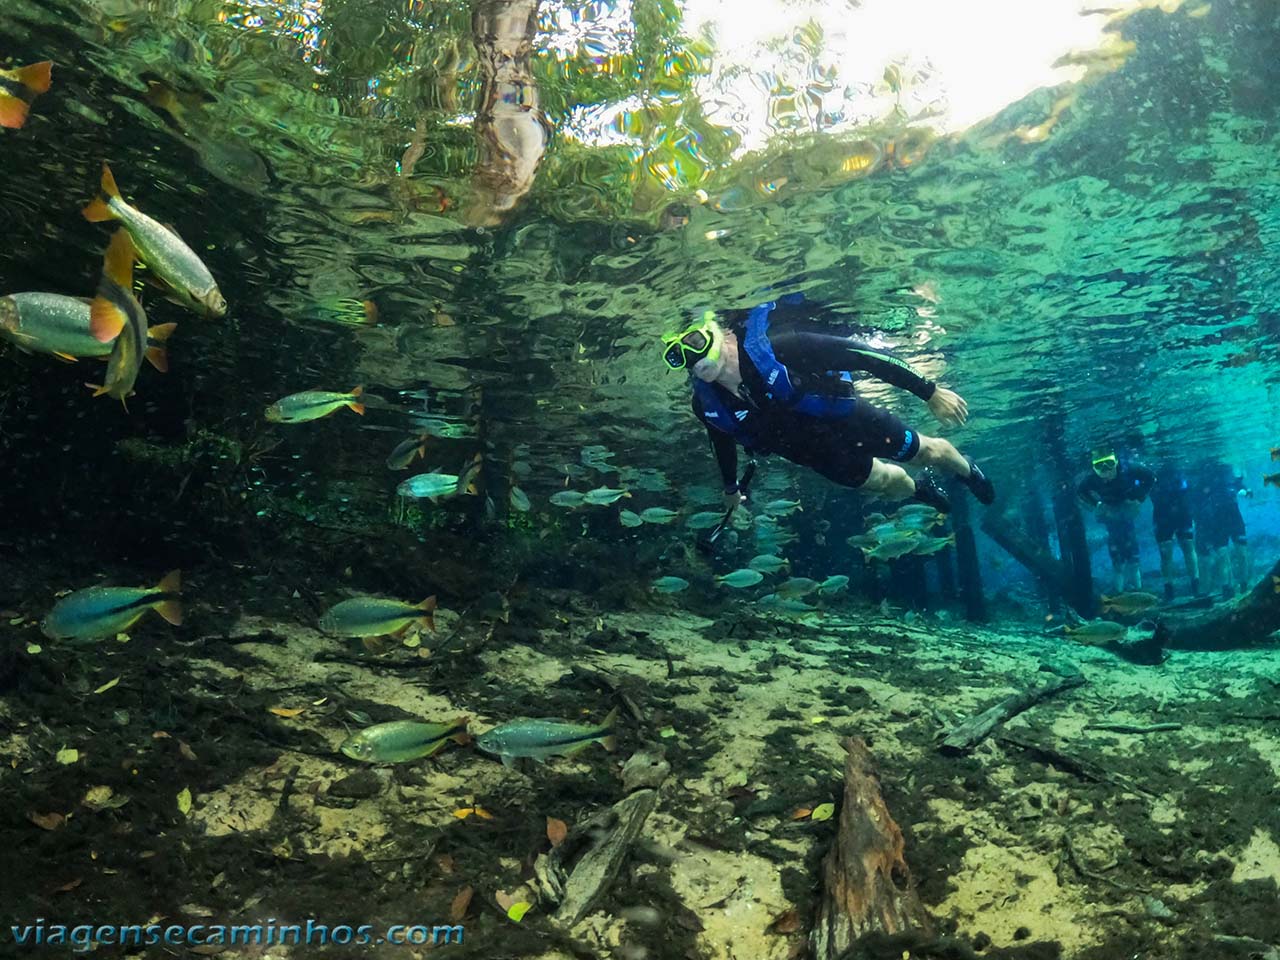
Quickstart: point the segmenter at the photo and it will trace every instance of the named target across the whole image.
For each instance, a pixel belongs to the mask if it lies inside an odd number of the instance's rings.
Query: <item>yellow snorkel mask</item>
[[[680,332],[662,336],[663,358],[669,368],[677,370],[690,368],[704,358],[708,358],[714,361],[719,358],[724,335],[714,321],[715,312],[707,310],[697,322]]]

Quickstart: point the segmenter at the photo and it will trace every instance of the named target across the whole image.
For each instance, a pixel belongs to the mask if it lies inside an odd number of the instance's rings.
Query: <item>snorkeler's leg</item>
[[[1232,594],[1230,564],[1229,546],[1221,546],[1215,552],[1214,560],[1215,572],[1215,580],[1220,590],[1221,596],[1225,599],[1230,599]]]
[[[962,479],[967,478],[970,472],[969,464],[955,446],[943,438],[919,435],[919,450],[911,462],[926,466],[938,467]]]
[[[950,511],[950,500],[929,470],[921,472],[914,479],[896,464],[906,462],[917,462],[923,438],[898,417],[869,403],[858,401],[849,415],[833,423],[832,428],[839,439],[814,467],[835,481],[887,499],[913,499],[927,504],[944,513]]]
[[[900,466],[877,459],[872,459],[868,477],[856,488],[869,494],[889,500],[900,500],[912,497],[916,492],[916,485],[909,474]]]
[[[1171,538],[1158,541],[1157,545],[1159,550],[1161,572],[1164,583],[1164,594],[1166,600],[1171,600],[1173,596],[1173,542]]]
[[[1229,546],[1230,554],[1230,562],[1237,592],[1241,593],[1247,591],[1249,584],[1250,568],[1247,538],[1241,537],[1233,540]]]
[[[1191,581],[1192,594],[1199,593],[1199,567],[1194,535],[1190,530],[1179,534],[1179,545],[1181,549],[1187,574]]]
[[[1128,589],[1141,590],[1142,582],[1140,562],[1140,555],[1136,527],[1131,518],[1126,526],[1125,548],[1126,570],[1126,585]]]
[[[1142,578],[1140,565],[1137,560],[1131,560],[1126,565],[1126,585],[1128,589],[1137,590],[1142,590]]]
[[[1112,594],[1116,595],[1124,592],[1125,559],[1118,533],[1114,527],[1108,527],[1108,538],[1107,545],[1112,569],[1113,587]]]
[[[993,484],[978,466],[973,458],[963,454],[946,439],[921,435],[919,439],[920,449],[913,461],[946,470],[961,480],[981,503],[988,504],[994,502],[995,492]]]

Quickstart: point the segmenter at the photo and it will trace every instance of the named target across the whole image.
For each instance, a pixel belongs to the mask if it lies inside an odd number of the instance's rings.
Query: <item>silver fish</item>
[[[226,315],[227,305],[209,269],[176,232],[143,213],[123,200],[108,166],[104,162],[101,179],[101,195],[84,208],[83,214],[91,223],[118,219],[129,233],[140,257],[152,273],[166,285],[178,301],[196,312],[216,319]]]
[[[595,742],[600,742],[608,750],[613,750],[616,742],[614,732],[617,710],[616,706],[599,725],[576,724],[567,721],[525,718],[508,722],[488,731],[476,740],[476,746],[483,751],[499,756],[505,766],[511,766],[516,758],[531,758],[541,762],[553,756],[575,754]]]

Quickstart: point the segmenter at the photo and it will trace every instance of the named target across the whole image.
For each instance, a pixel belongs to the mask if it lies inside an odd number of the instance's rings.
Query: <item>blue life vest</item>
[[[775,302],[771,301],[754,308],[749,312],[741,345],[744,353],[761,376],[765,386],[765,398],[771,405],[821,419],[840,419],[849,415],[856,401],[855,397],[834,397],[812,392],[802,392],[795,387],[785,365],[777,359],[768,336],[769,315],[775,307]],[[745,446],[752,447],[754,418],[750,409],[733,410],[723,401],[721,393],[714,385],[695,379],[694,390],[700,401],[704,414],[712,426],[732,436]],[[841,380],[852,384],[852,374],[846,371],[840,373]]]

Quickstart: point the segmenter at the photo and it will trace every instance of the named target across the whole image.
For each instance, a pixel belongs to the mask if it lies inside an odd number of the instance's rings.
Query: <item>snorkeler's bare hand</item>
[[[942,423],[953,423],[957,425],[963,425],[967,421],[968,410],[966,401],[955,392],[944,387],[938,386],[927,404],[934,416]]]

